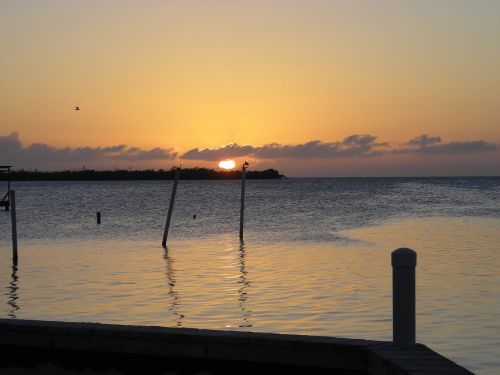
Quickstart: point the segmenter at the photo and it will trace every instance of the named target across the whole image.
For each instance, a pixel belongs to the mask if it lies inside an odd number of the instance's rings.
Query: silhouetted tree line
[[[20,170],[13,170],[10,175],[11,181],[91,181],[114,180],[170,180],[174,178],[174,169],[168,170],[159,169],[135,170],[95,170],[87,169],[79,170],[49,171],[27,170],[22,169]],[[180,179],[185,180],[224,180],[241,179],[241,170],[227,171],[219,171],[214,169],[200,168],[187,168],[180,171]],[[255,171],[247,170],[246,179],[279,179],[285,177],[274,169],[269,169],[261,171]],[[7,180],[7,173],[0,175],[0,180]]]

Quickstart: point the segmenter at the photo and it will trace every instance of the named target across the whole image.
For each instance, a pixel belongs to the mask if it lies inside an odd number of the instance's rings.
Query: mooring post
[[[240,240],[243,240],[243,236],[244,216],[244,203],[245,191],[245,187],[246,169],[248,165],[249,164],[245,161],[242,166],[242,170],[241,189],[240,212],[240,223],[239,236]]]
[[[17,239],[17,228],[16,209],[15,190],[9,190],[9,195],[11,215],[12,236],[13,256],[13,262],[14,266],[17,266],[18,262]]]
[[[174,180],[169,206],[164,233],[162,243],[162,247],[166,247],[167,240],[169,229],[172,214],[174,205],[175,198],[180,172],[180,168],[176,167],[175,171]]]
[[[97,224],[101,224],[101,212],[97,212],[96,215]]]
[[[7,191],[10,192],[11,188],[11,184],[10,179],[11,170],[9,166],[8,168],[7,175],[8,173],[7,180],[8,187]]]
[[[415,272],[417,256],[416,252],[408,248],[400,248],[392,252],[391,257],[391,261],[393,269],[393,344],[399,347],[406,348],[414,346],[416,342],[416,326],[415,307],[416,291]]]
[[[7,187],[7,191],[9,194],[8,198],[8,202],[6,202],[5,209],[5,211],[7,211],[9,210],[10,200],[10,194],[11,188],[10,175],[11,171],[9,166],[8,168],[7,175],[7,182],[8,186]]]

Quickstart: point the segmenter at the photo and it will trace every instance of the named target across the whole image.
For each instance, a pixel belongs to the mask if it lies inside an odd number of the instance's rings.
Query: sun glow
[[[228,160],[223,160],[219,162],[219,168],[225,169],[226,170],[230,170],[234,168],[235,167],[235,163],[234,160],[232,160],[226,159]]]

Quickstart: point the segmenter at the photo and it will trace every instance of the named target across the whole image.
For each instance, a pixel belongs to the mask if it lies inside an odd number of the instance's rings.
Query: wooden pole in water
[[[5,211],[9,211],[10,201],[10,193],[11,189],[10,174],[11,170],[9,169],[11,168],[10,166],[6,166],[7,170],[7,190],[6,199],[8,199],[4,202]],[[5,200],[5,197],[4,198]]]
[[[10,167],[8,167],[8,170],[7,175],[8,173],[7,179],[8,187],[7,191],[9,192],[11,191],[10,172],[11,173]],[[9,210],[10,200],[10,192],[9,194],[9,200],[6,205],[5,208],[6,212],[7,211]]]
[[[180,169],[178,166],[175,171],[174,182],[171,195],[169,206],[164,233],[162,243],[162,247],[166,247],[167,240],[169,229],[172,214],[174,205],[175,197],[180,173]]]
[[[97,224],[101,224],[101,212],[97,212],[96,215]]]
[[[245,188],[245,184],[246,170],[248,163],[244,162],[242,166],[242,170],[241,189],[241,197],[240,204],[241,202],[240,209],[240,224],[239,237],[242,242],[243,238],[243,234],[244,216],[244,204]]]
[[[13,256],[13,262],[14,266],[17,266],[18,262],[17,241],[17,226],[16,213],[16,209],[15,190],[10,190],[9,193],[9,197],[11,213],[12,236]]]

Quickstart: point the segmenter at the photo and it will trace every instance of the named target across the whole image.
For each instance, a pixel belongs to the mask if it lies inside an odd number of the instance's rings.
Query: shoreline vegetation
[[[74,170],[52,171],[24,170],[13,170],[10,174],[10,181],[99,181],[122,180],[173,180],[175,168],[168,170],[160,169],[156,170],[152,169],[140,170],[94,170],[90,169]],[[227,171],[204,168],[186,168],[180,170],[180,180],[234,180],[241,179],[242,173],[240,170],[235,170]],[[261,170],[263,171],[251,170],[246,171],[246,179],[281,179],[286,178],[274,169]],[[0,181],[6,181],[8,177],[8,173],[0,173]]]

